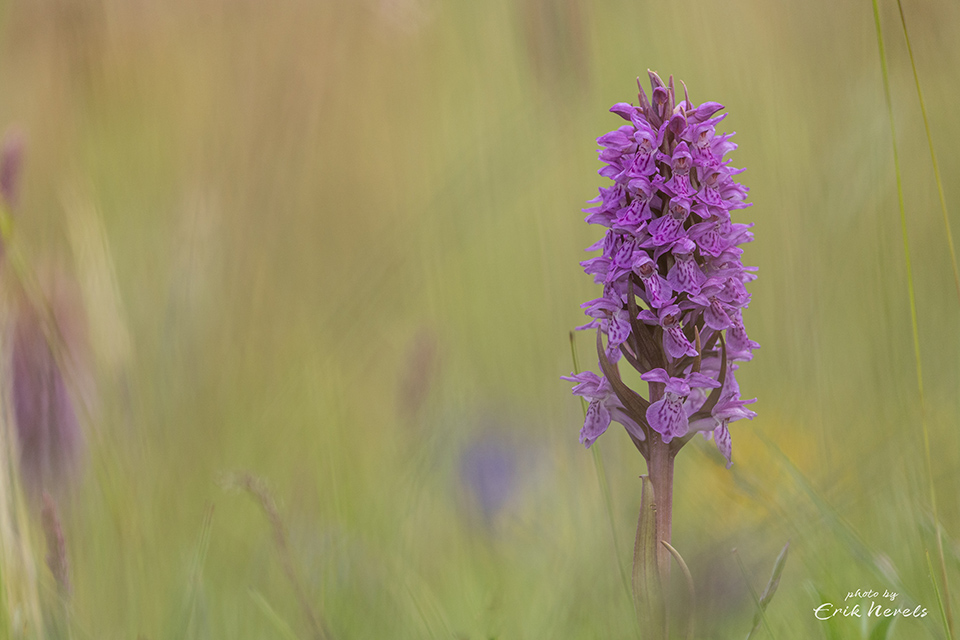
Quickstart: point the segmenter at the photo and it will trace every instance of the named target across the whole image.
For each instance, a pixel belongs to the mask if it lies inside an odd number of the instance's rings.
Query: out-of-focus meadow
[[[567,331],[585,321],[579,306],[598,292],[577,263],[601,233],[579,213],[601,184],[593,139],[621,123],[608,106],[636,99],[635,77],[650,68],[685,81],[692,100],[725,103],[740,148],[731,155],[754,204],[737,221],[757,223],[743,262],[760,267],[744,322],[762,348],[738,374],[744,397],[757,397],[758,418],[732,428],[735,464],[729,472],[712,444],[696,439],[677,459],[673,542],[691,567],[699,600],[689,612],[677,572],[674,614],[695,619],[698,638],[744,637],[755,613],[749,586],[761,590],[781,545],[793,541],[785,573],[757,638],[861,638],[873,629],[875,618],[814,619],[813,607],[858,589],[891,590],[930,609],[927,618],[895,620],[890,638],[944,637],[925,553],[939,566],[924,455],[902,237],[874,22],[870,2],[659,2],[370,0],[359,2],[212,0],[45,0],[0,3],[0,128],[16,126],[25,138],[22,191],[7,255],[17,255],[70,328],[71,392],[84,434],[77,470],[47,487],[56,502],[69,569],[70,591],[59,588],[47,561],[38,496],[25,485],[19,501],[5,474],[1,636],[97,638],[635,638],[634,613],[617,563],[628,572],[644,462],[618,425],[598,442],[610,487],[611,525],[592,454],[576,442],[583,410],[560,377],[573,369]],[[930,157],[895,2],[881,1],[904,186],[935,485],[954,613],[960,618],[960,374],[960,311]],[[954,3],[904,2],[952,223],[960,227],[960,122],[960,8]],[[5,318],[14,314],[19,284],[5,266]],[[591,333],[577,338],[581,362],[595,365]]]

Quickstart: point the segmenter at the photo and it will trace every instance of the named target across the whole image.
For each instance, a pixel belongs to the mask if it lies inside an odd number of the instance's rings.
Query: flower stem
[[[649,451],[648,470],[655,491],[656,502],[657,560],[661,578],[662,588],[666,591],[669,581],[671,556],[667,548],[658,542],[663,541],[671,544],[674,455],[670,450],[669,444],[663,442],[659,434],[654,432],[651,438]]]

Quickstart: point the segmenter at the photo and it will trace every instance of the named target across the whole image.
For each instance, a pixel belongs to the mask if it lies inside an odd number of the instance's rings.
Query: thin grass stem
[[[767,619],[764,608],[761,603],[760,599],[749,578],[749,576],[737,550],[733,548],[732,552],[735,558],[753,599],[762,619],[763,624],[771,638],[775,640],[775,636]]]
[[[920,107],[937,187],[946,237],[949,251],[958,299],[960,302],[960,270],[958,266],[952,233],[938,161],[936,155],[927,112],[910,39],[906,23],[905,16],[901,0],[897,0],[901,24],[913,73]]]
[[[934,571],[930,557],[929,550],[925,550],[925,555],[929,573],[936,597],[939,611],[941,615],[941,620],[948,638],[952,636],[950,621],[948,617],[948,612],[935,577]]]
[[[299,640],[297,636],[286,622],[267,601],[262,594],[254,589],[250,589],[248,593],[251,599],[272,624],[281,637],[287,640]]]
[[[914,285],[906,219],[902,180],[896,136],[896,129],[890,88],[888,68],[877,0],[871,0],[873,9],[885,98],[891,133],[891,140],[895,172],[901,228],[905,259],[910,312],[921,417],[921,425],[924,448],[924,458],[932,511],[936,524],[937,540],[943,572],[942,577],[945,587],[947,582],[940,529],[930,447],[929,429],[927,423],[920,345]],[[952,622],[948,626],[948,637],[953,639]]]
[[[914,56],[905,18],[902,1],[897,0],[900,20],[906,44],[916,88],[936,182],[944,226],[958,298],[960,302],[960,272],[958,268],[956,254],[939,166],[937,159],[927,112]],[[953,637],[952,633],[953,625],[949,584],[946,569],[940,522],[936,512],[936,503],[934,497],[933,505],[936,533],[938,556],[943,584],[946,620],[948,624],[949,637]],[[929,442],[925,441],[925,456],[930,457]],[[931,493],[933,493],[933,487],[931,478]],[[927,463],[929,470],[930,466],[929,459]]]
[[[607,476],[599,447],[593,445],[592,450],[594,463],[600,488],[608,518],[616,557],[616,563],[623,585],[625,593],[633,602],[631,586],[621,559],[621,552],[612,503],[612,497]],[[575,374],[581,373],[575,339],[575,332],[570,330],[569,335],[572,359]],[[588,403],[580,396],[580,400],[585,417]]]

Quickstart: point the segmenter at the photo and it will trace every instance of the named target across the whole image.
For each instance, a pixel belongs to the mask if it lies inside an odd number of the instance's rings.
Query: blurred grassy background
[[[591,455],[576,443],[582,409],[559,376],[572,370],[566,332],[584,321],[578,305],[597,293],[577,264],[600,231],[583,224],[580,209],[601,184],[593,139],[620,123],[606,108],[636,98],[634,77],[650,68],[686,81],[693,102],[721,101],[741,147],[732,155],[755,204],[739,218],[757,223],[743,262],[761,267],[745,323],[763,347],[739,375],[745,397],[757,396],[758,419],[733,429],[735,466],[728,472],[710,444],[696,440],[678,460],[673,539],[699,583],[698,638],[745,636],[754,604],[730,551],[737,546],[759,590],[782,543],[792,539],[791,559],[768,617],[777,638],[861,637],[864,620],[815,621],[812,607],[858,588],[895,589],[931,609],[926,620],[898,620],[890,638],[940,637],[924,552],[934,553],[890,142],[869,2],[659,2],[366,0],[352,3],[232,0],[40,0],[0,3],[0,126],[19,125],[29,139],[16,241],[35,265],[57,265],[77,282],[85,305],[96,391],[87,427],[86,470],[60,502],[73,584],[71,625],[77,638],[246,638],[307,636],[309,628],[274,548],[270,525],[254,500],[225,488],[224,473],[245,469],[266,479],[279,508],[306,594],[338,638],[619,638],[636,633],[616,563],[628,564],[644,463],[619,427],[601,439],[621,549],[617,558]],[[919,108],[894,4],[882,2],[907,203],[936,481],[955,608],[960,610],[960,457],[958,451],[960,316]],[[906,9],[954,225],[958,223],[960,8],[949,1],[908,2]],[[207,504],[214,506],[208,552],[194,569]],[[42,589],[51,589],[38,536],[35,546]],[[580,336],[581,359],[593,364],[590,336]]]

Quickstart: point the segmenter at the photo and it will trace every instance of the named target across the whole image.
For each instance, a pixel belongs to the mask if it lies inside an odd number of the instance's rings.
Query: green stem
[[[669,444],[663,442],[659,434],[654,432],[649,444],[650,458],[648,462],[649,475],[654,488],[656,497],[656,527],[658,543],[663,541],[670,545],[672,529],[672,506],[674,455],[670,450]],[[669,580],[671,558],[669,550],[661,544],[657,544],[657,559],[663,591],[667,591]]]
[[[923,375],[915,295],[901,172],[896,136],[896,129],[893,111],[888,68],[877,0],[872,0],[872,4],[880,59],[884,93],[891,133],[891,139],[905,261],[909,303],[920,410],[920,419],[924,450],[924,458],[932,512],[936,529],[938,548],[941,560],[941,571],[945,592],[949,592],[945,564],[943,559],[942,540],[932,465],[930,440],[924,393]],[[952,619],[947,601],[947,637],[953,639]],[[906,36],[905,23],[901,12],[901,18]],[[912,50],[910,50],[912,63]]]
[[[651,429],[647,461],[648,473],[657,497],[656,504],[657,560],[664,594],[668,591],[671,558],[670,553],[661,541],[671,544],[672,524],[673,480],[675,450],[671,451],[670,443],[664,443],[659,433]],[[663,384],[649,383],[648,388],[651,403],[658,401],[664,393]]]

